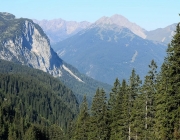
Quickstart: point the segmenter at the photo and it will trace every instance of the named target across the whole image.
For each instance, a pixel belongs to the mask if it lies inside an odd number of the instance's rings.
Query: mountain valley
[[[86,29],[81,31],[75,35],[52,46],[59,56],[66,61],[72,65],[76,67],[83,73],[93,78],[107,83],[112,85],[114,79],[118,77],[120,80],[124,79],[128,79],[132,69],[135,69],[142,79],[147,74],[148,66],[153,58],[160,68],[162,64],[166,53],[167,45],[161,42],[153,41],[146,39],[145,30],[141,28],[137,25],[130,22],[122,16],[115,15],[109,18],[103,17],[93,24],[92,24]]]
[[[111,17],[103,17],[93,23],[83,22],[66,21],[62,19],[37,21],[25,18],[16,18],[15,15],[5,12],[0,12],[0,139],[5,140],[94,140],[138,140],[142,139],[173,140],[180,138],[179,122],[180,118],[180,87],[179,89],[180,81],[180,58],[180,23],[171,25],[151,31],[147,31],[124,17],[116,14]]]

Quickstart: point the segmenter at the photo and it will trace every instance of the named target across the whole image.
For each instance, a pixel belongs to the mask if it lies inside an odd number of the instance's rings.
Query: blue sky
[[[68,21],[85,21],[94,22],[103,16],[111,16],[115,14],[119,14],[124,16],[130,21],[135,23],[147,30],[153,30],[153,29],[166,27],[166,26],[180,21],[180,16],[177,15],[180,13],[180,0],[0,0],[0,12],[8,12],[14,14],[17,18],[21,17],[41,20],[46,19],[50,20],[53,19],[61,18]]]

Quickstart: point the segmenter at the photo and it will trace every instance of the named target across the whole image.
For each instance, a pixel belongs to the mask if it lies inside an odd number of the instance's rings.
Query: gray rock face
[[[114,25],[125,28],[127,28],[132,32],[142,38],[146,38],[145,29],[142,28],[134,23],[130,22],[129,20],[124,17],[120,15],[116,15],[118,14],[114,15],[110,17],[103,17],[99,19],[99,20],[95,22],[94,26],[95,26],[99,25],[102,29],[102,27],[106,27]]]
[[[56,77],[60,77],[64,74],[65,75],[70,75],[77,80],[81,82],[84,82],[74,74],[68,68],[64,63],[62,59],[60,59],[58,55],[54,52],[50,45],[50,42],[48,38],[41,28],[31,20],[27,19],[17,19],[13,18],[13,19],[6,18],[6,15],[11,15],[6,13],[1,13],[0,15],[4,16],[0,16],[2,25],[0,39],[0,59],[21,63],[21,64],[30,66],[31,67],[42,70],[45,72],[47,72]]]
[[[23,24],[22,35],[20,36],[16,36],[16,37],[12,39],[8,39],[2,43],[2,49],[0,52],[0,58],[6,60],[13,61],[15,60],[23,64],[32,66],[34,68],[42,70],[46,72],[48,72],[55,76],[59,76],[61,75],[61,71],[60,70],[62,67],[62,60],[60,59],[57,61],[56,62],[52,61],[53,57],[53,52],[50,46],[50,44],[47,38],[41,35],[37,28],[34,25],[31,21],[25,20]]]
[[[66,21],[62,19],[46,20],[41,20],[41,21],[34,19],[33,21],[41,26],[50,39],[51,43],[52,44],[56,43],[65,39],[77,33],[82,30],[87,28],[90,24],[90,23],[85,21],[81,22],[71,21]]]

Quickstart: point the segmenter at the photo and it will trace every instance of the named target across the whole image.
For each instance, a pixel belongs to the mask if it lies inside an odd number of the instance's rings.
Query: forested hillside
[[[74,113],[77,113],[78,111],[78,103],[75,96],[71,90],[64,86],[64,84],[57,78],[52,77],[51,75],[47,73],[40,70],[35,69],[27,67],[28,66],[23,66],[20,64],[15,64],[15,63],[3,60],[0,59],[0,73],[13,74],[18,74],[25,77],[29,77],[36,80],[37,81],[41,84],[41,83],[48,89],[50,89],[58,95],[68,107],[72,109]]]
[[[97,88],[103,88],[108,94],[111,90],[112,86],[106,83],[100,82],[94,79],[89,77],[84,74],[82,74],[75,68],[73,66],[66,63],[64,63],[72,72],[82,79],[83,82],[77,82],[77,80],[75,79],[71,79],[69,76],[63,75],[60,77],[59,78],[61,82],[65,84],[65,86],[69,87],[73,92],[76,96],[77,99],[79,103],[81,103],[83,99],[83,96],[86,95],[88,103],[91,105],[92,101],[92,99],[95,93]]]
[[[76,140],[84,139],[97,140],[140,140],[144,139],[149,140],[179,140],[180,138],[180,79],[180,22],[176,29],[176,33],[168,47],[167,51],[167,55],[161,68],[161,72],[157,73],[157,67],[156,63],[153,59],[149,66],[149,71],[145,77],[143,83],[133,68],[131,75],[128,80],[122,80],[121,83],[118,79],[114,82],[114,86],[110,94],[110,98],[108,99],[106,98],[106,94],[103,89],[98,89],[93,99],[92,106],[88,111],[86,99],[85,97],[81,107],[80,113],[74,125],[73,133],[71,135],[71,139]]]
[[[48,74],[41,71],[2,60],[0,60],[0,139],[47,139],[60,138],[65,137],[67,130],[68,126],[75,117],[78,112],[78,104],[74,94],[59,81]]]

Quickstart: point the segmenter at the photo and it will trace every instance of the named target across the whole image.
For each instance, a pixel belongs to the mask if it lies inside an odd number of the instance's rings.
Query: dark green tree
[[[118,95],[120,90],[120,83],[118,79],[117,77],[114,83],[114,85],[111,92],[110,93],[110,97],[108,101],[108,105],[110,110],[113,109],[113,108],[115,105],[117,98]]]
[[[128,97],[129,95],[128,99],[129,97],[128,102],[128,111],[129,117],[127,118],[129,118],[128,122],[129,122],[128,126],[129,124],[128,132],[129,137],[128,139],[130,140],[138,134],[135,133],[137,133],[135,129],[133,129],[133,125],[134,121],[133,123],[134,119],[135,121],[134,114],[136,114],[136,109],[135,111],[134,106],[135,100],[138,95],[139,93],[140,95],[140,86],[142,81],[140,79],[139,74],[138,76],[133,68],[129,81],[128,90]]]
[[[52,140],[64,140],[65,139],[65,135],[62,129],[63,128],[58,127],[60,126],[55,125],[51,125],[48,129],[49,129],[48,135],[49,133],[49,138],[47,139]],[[46,134],[44,133],[46,132],[42,133],[42,134]]]
[[[110,139],[113,140],[123,140],[128,138],[128,107],[128,97],[126,81],[124,80],[122,81],[122,85],[121,87],[119,83],[119,89],[118,94],[116,98],[114,108],[112,108],[112,116],[111,114],[112,119],[111,126],[110,124],[111,130],[111,135]]]
[[[109,136],[110,134],[108,116],[108,107],[106,99],[106,95],[103,89],[99,90],[101,89],[98,88],[95,95],[93,99],[91,110],[90,128],[89,139],[98,140],[108,140],[110,136]]]
[[[142,95],[143,97],[142,112],[144,112],[144,118],[140,118],[143,119],[144,119],[144,128],[143,137],[146,139],[156,139],[154,138],[155,134],[154,128],[155,114],[155,95],[157,91],[157,66],[154,60],[152,60],[150,65],[149,66],[150,69],[148,73],[145,77],[144,83],[142,87]]]
[[[180,138],[180,87],[180,23],[178,23],[176,28],[176,32],[171,42],[168,47],[167,52],[167,56],[161,69],[160,81],[158,84],[158,93],[156,97],[156,137],[159,139],[169,140],[178,139]]]
[[[110,93],[110,97],[108,101],[108,105],[109,117],[110,115],[109,119],[111,131],[111,139],[115,139],[115,137],[118,131],[117,129],[118,125],[117,123],[117,119],[119,116],[119,109],[117,110],[118,107],[122,107],[120,106],[119,105],[119,101],[118,101],[120,97],[119,98],[120,94],[119,96],[120,92],[120,83],[117,77],[114,83],[114,85],[111,92]]]
[[[144,95],[142,94],[138,94],[136,98],[132,109],[133,111],[132,126],[133,130],[133,134],[134,134],[132,138],[136,140],[143,139],[145,139],[145,136],[143,134],[145,127],[145,104]]]
[[[88,139],[88,135],[89,123],[90,116],[88,112],[88,106],[86,96],[84,96],[83,102],[82,102],[79,115],[78,116],[75,129],[74,139],[77,140],[86,140]]]
[[[17,139],[16,132],[15,128],[14,128],[13,124],[11,125],[9,125],[8,134],[8,140],[13,140]]]

